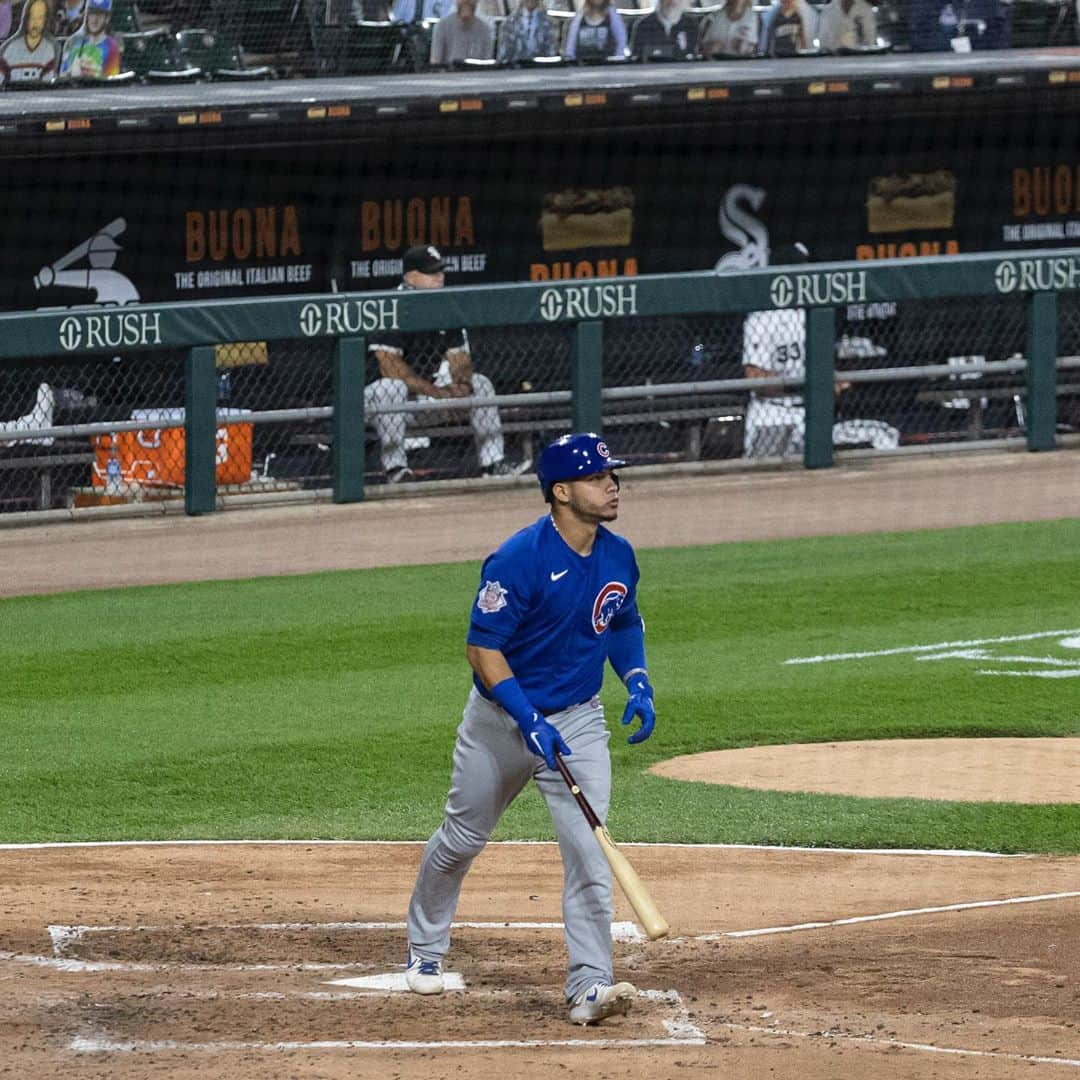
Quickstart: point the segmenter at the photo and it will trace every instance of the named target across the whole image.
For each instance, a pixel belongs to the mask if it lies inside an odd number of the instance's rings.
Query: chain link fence
[[[1063,293],[1058,296],[1058,349],[1059,357],[1058,390],[1056,418],[1058,433],[1069,434],[1080,432],[1080,296],[1070,293]]]
[[[540,447],[572,426],[573,327],[566,323],[394,336],[394,340],[369,339],[365,364],[366,482],[372,484],[530,472]],[[804,452],[806,316],[797,309],[724,316],[709,315],[614,319],[604,323],[603,428],[620,454],[640,463],[696,460],[796,458]],[[183,497],[184,480],[184,353],[158,351],[9,363],[0,372],[0,511],[44,509]],[[837,311],[834,446],[879,449],[1023,437],[1026,432],[1023,298],[971,298],[858,305]],[[330,488],[332,481],[333,340],[299,339],[217,346],[218,404],[216,480],[222,493],[283,492]],[[1080,428],[1080,298],[1062,293],[1059,312],[1058,427],[1063,433]]]

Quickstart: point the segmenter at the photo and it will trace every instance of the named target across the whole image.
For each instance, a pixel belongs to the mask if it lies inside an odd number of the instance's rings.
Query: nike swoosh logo
[[[559,580],[568,573],[568,569],[564,569],[564,570],[558,573],[552,572],[550,574],[550,581],[555,582]]]

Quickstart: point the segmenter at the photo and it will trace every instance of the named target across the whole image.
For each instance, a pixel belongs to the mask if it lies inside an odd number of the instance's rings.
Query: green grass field
[[[455,727],[470,684],[462,644],[479,567],[459,564],[0,599],[1,840],[8,841],[144,838],[423,838],[440,821]],[[613,678],[604,691],[614,735],[615,798],[610,822],[619,839],[1080,852],[1080,807],[877,800],[769,793],[659,779],[643,771],[654,761],[692,751],[759,744],[888,737],[1080,734],[1080,679],[980,678],[973,662],[919,662],[908,654],[821,665],[784,665],[785,658],[1044,632],[1080,626],[1080,519],[1046,523],[639,552],[650,661],[660,720],[652,741],[630,748],[617,722],[625,695]],[[498,837],[551,837],[546,808],[531,789],[506,814]],[[1080,661],[1080,654],[1047,637],[1021,650]]]

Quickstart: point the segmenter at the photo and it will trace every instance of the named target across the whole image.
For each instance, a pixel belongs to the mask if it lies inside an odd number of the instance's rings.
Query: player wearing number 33
[[[651,735],[655,721],[653,694],[646,670],[643,623],[635,602],[639,573],[631,545],[603,525],[618,518],[620,461],[597,434],[572,434],[559,439],[543,450],[536,472],[550,513],[506,540],[484,563],[467,638],[467,657],[475,675],[454,748],[451,784],[443,822],[426,845],[408,912],[407,983],[415,993],[432,994],[443,990],[442,962],[450,943],[450,928],[464,876],[509,804],[533,778],[552,814],[564,868],[563,911],[569,966],[565,987],[572,1023],[593,1023],[629,1009],[635,988],[614,980],[611,942],[612,876],[597,839],[556,768],[555,753],[572,758],[575,778],[602,821],[610,802],[611,767],[603,709],[598,697],[607,660],[630,691],[622,722],[641,721],[627,741],[639,744]]]

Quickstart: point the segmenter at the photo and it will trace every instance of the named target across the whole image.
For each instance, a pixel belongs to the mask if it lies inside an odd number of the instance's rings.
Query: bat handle
[[[557,768],[567,785],[572,789],[577,786],[573,776],[560,753],[556,749],[554,756]]]
[[[556,766],[567,786],[577,802],[591,829],[602,828],[602,824],[559,752],[555,750],[554,755]]]

